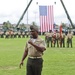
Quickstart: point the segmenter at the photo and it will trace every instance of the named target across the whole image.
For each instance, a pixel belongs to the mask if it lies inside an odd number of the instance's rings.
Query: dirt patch
[[[17,66],[0,66],[0,70],[14,70],[18,68]]]

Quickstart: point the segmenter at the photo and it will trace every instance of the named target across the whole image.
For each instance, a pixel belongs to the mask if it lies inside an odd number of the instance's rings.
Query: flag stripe
[[[53,6],[39,6],[40,18],[40,28],[41,30],[39,31],[44,32],[48,31],[49,33],[49,29],[50,30],[54,31],[53,30],[54,25],[53,27],[54,21],[54,19]]]

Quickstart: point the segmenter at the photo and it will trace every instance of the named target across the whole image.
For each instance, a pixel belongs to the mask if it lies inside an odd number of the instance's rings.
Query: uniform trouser
[[[28,58],[27,63],[27,71],[26,75],[41,75],[43,64],[43,59],[41,58],[34,59]]]
[[[9,34],[8,36],[7,34],[5,38],[9,38]]]
[[[67,39],[67,46],[68,48],[70,43],[72,48],[72,39]]]
[[[21,38],[21,35],[18,35],[18,38]]]
[[[55,39],[54,48],[56,43],[58,48],[59,46],[59,39]]]
[[[45,42],[47,42],[47,36],[45,36]]]
[[[3,34],[2,33],[1,38],[4,38]]]
[[[62,44],[64,48],[65,46],[65,39],[63,37],[60,41],[60,47],[62,47]]]
[[[13,34],[9,37],[13,38]]]
[[[25,36],[28,38],[28,35]]]
[[[48,48],[50,43],[52,48],[52,37],[48,37],[47,40],[47,46]]]
[[[22,35],[22,38],[25,38],[25,35]]]
[[[17,38],[17,34],[14,34],[14,38]]]

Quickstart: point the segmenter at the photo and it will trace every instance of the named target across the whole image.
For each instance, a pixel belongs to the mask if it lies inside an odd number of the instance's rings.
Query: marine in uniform
[[[27,66],[27,70],[26,75],[41,75],[43,64],[43,58],[42,57],[43,53],[46,49],[45,45],[45,41],[41,38],[38,36],[38,30],[37,26],[32,26],[34,25],[30,26],[31,31],[31,35],[34,37],[30,38],[26,44],[25,51],[19,66],[21,69],[21,65],[23,65],[23,62],[24,60],[27,56],[28,54]]]
[[[11,32],[11,36],[9,37],[14,38],[14,33],[12,29]]]
[[[18,38],[21,38],[21,32],[19,30],[18,34]]]
[[[25,32],[22,32],[22,38],[25,38]]]
[[[17,35],[18,33],[14,31],[14,38],[17,38]]]
[[[48,35],[47,37],[48,33],[49,32],[45,32],[44,34],[45,38],[45,42],[47,42],[47,39]]]
[[[72,48],[72,41],[73,35],[70,30],[67,35],[67,46],[68,48],[70,44],[71,46]]]
[[[3,38],[4,38],[4,32],[2,31],[0,31],[0,37]]]
[[[28,39],[29,35],[29,32],[26,32],[26,36]]]
[[[56,41],[56,32],[54,32],[52,38],[52,46],[55,47]]]
[[[65,47],[65,39],[66,35],[65,34],[63,30],[60,36],[60,47],[63,47],[61,46]]]
[[[48,48],[49,46],[49,32],[46,32],[45,35],[45,41]]]
[[[0,38],[1,36],[1,30],[0,32]]]
[[[6,31],[5,34],[5,38],[9,38],[9,31]]]
[[[55,39],[54,46],[54,48],[56,43],[58,48],[59,46],[59,41],[60,35],[58,30],[56,30]]]
[[[47,47],[50,47],[48,46],[52,47],[52,38],[53,34],[51,29],[48,34],[47,43]]]

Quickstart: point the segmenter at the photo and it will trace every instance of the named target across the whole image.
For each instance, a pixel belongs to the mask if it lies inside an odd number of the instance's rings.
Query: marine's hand
[[[21,61],[19,66],[20,70],[22,65],[23,67],[23,61]]]
[[[27,42],[30,44],[34,44],[33,43],[31,40]]]

